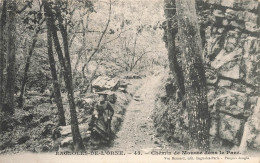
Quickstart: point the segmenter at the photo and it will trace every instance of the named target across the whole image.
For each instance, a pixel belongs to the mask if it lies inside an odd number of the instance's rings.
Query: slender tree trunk
[[[18,100],[18,106],[21,107],[23,106],[23,97],[25,92],[25,88],[28,78],[28,73],[30,65],[30,61],[33,54],[34,49],[37,41],[37,36],[38,32],[37,32],[34,37],[33,40],[32,44],[29,50],[29,53],[26,60],[26,64],[25,66],[23,79],[21,89],[20,88],[21,92]]]
[[[65,58],[65,63],[68,71],[68,75],[72,83],[72,74],[70,58],[69,50],[68,39],[66,25],[62,25],[66,22],[63,22],[63,18],[62,17],[60,7],[59,9],[56,5],[55,10],[56,11],[58,20],[61,33],[61,34],[63,41],[64,50]],[[57,1],[61,2],[59,0]]]
[[[44,5],[46,14],[50,19],[50,24],[47,24],[49,29],[52,33],[52,35],[56,51],[57,52],[60,64],[63,71],[64,79],[65,83],[68,93],[68,99],[70,107],[71,121],[71,128],[72,132],[73,140],[75,151],[84,151],[85,149],[79,130],[75,103],[74,100],[74,95],[72,83],[71,78],[71,72],[67,66],[66,63],[65,59],[64,59],[60,44],[57,33],[57,31],[56,27],[54,23],[55,22],[54,20],[52,11],[49,5],[46,0],[44,0]]]
[[[175,37],[178,31],[178,27],[175,25],[174,24],[176,19],[174,19],[176,12],[175,0],[164,0],[165,7],[164,12],[165,10],[165,14],[167,21],[167,32],[166,30],[167,35],[167,39],[168,57],[169,63],[171,72],[173,73],[175,78],[177,82],[177,85],[180,90],[181,95],[180,99],[181,97],[181,100],[185,93],[184,80],[183,72],[182,69],[181,65],[179,65],[177,58],[177,53],[175,45]]]
[[[14,0],[8,0],[7,3],[7,78],[6,87],[5,94],[6,92],[5,99],[5,104],[3,108],[3,110],[4,110],[12,114],[14,113],[14,103],[15,83],[15,55],[16,49],[15,45],[16,37],[16,1]]]
[[[182,49],[184,70],[184,77],[186,97],[186,106],[188,111],[189,127],[189,147],[192,151],[194,149],[201,150],[209,150],[209,141],[210,115],[208,109],[207,94],[205,72],[202,59],[202,45],[199,30],[198,20],[196,14],[195,4],[195,0],[176,0],[176,7],[178,19],[178,33],[180,37],[180,45]]]
[[[3,99],[4,95],[4,73],[3,75],[4,67],[4,55],[5,57],[4,50],[4,30],[6,23],[6,0],[3,0],[3,4],[1,17],[0,24],[1,22],[0,27],[0,111],[2,110],[2,106],[4,98]]]
[[[53,87],[55,98],[55,102],[57,106],[58,109],[59,123],[58,125],[60,126],[64,126],[66,125],[64,111],[62,99],[61,94],[60,87],[57,75],[57,73],[55,65],[55,60],[53,55],[52,44],[52,37],[50,29],[48,28],[47,31],[47,35],[48,53],[49,61],[52,77]],[[50,19],[47,17],[46,23],[48,24],[47,27],[51,26],[50,25]]]

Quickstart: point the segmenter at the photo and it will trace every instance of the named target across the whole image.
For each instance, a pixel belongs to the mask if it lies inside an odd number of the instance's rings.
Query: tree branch
[[[89,63],[94,55],[95,55],[99,48],[102,40],[108,28],[111,18],[111,4],[112,6],[111,0],[110,0],[109,13],[109,17],[105,28],[100,38],[97,46],[94,51],[89,58],[87,62],[88,63]]]

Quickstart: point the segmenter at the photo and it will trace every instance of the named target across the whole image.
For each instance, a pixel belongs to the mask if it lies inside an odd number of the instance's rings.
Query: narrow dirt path
[[[153,121],[151,116],[152,116],[156,94],[158,88],[162,79],[162,75],[155,75],[144,79],[144,85],[139,88],[135,94],[133,99],[130,103],[126,111],[125,117],[121,129],[117,134],[118,139],[117,137],[114,141],[113,145],[109,150],[121,150],[127,152],[141,151],[148,152],[154,149],[164,149],[162,142],[156,138],[156,132],[153,126]]]

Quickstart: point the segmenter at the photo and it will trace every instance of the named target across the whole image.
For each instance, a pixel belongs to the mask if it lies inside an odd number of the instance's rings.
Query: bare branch
[[[100,38],[97,46],[94,51],[89,58],[87,62],[88,63],[89,63],[94,55],[95,55],[99,48],[102,40],[108,28],[111,18],[111,9],[112,5],[111,0],[110,0],[109,13],[109,17],[105,28]]]

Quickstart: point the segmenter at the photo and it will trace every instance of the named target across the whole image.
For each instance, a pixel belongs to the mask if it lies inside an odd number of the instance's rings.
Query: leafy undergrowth
[[[25,103],[23,108],[15,108],[15,113],[12,117],[7,116],[2,119],[2,131],[0,135],[0,154],[14,153],[27,152],[33,152],[37,153],[42,152],[50,152],[57,151],[60,145],[60,141],[53,139],[53,131],[57,128],[58,120],[58,114],[56,105],[53,103],[51,104],[48,96],[34,92],[28,95]],[[127,88],[126,92],[117,91],[113,92],[117,95],[117,100],[114,106],[115,114],[113,118],[112,125],[112,129],[115,133],[120,129],[121,123],[123,120],[126,108],[136,90],[141,86],[142,80],[140,79],[128,79],[129,84]],[[77,111],[78,120],[82,138],[86,136],[84,134],[88,127],[88,122],[90,118],[91,101],[96,101],[98,96],[94,94],[90,94],[80,95],[75,92],[75,100],[76,104],[81,99],[89,99],[90,101],[87,100],[87,105],[82,105],[78,104]],[[70,133],[70,116],[68,103],[66,103],[66,94],[63,94],[63,101],[65,112],[66,124],[68,125],[67,127]],[[69,138],[69,134],[62,138],[64,139]]]

